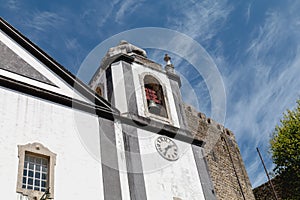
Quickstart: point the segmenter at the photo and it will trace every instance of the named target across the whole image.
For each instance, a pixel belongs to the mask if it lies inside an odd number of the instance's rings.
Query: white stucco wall
[[[103,199],[103,194],[102,173],[100,159],[99,130],[97,117],[83,112],[73,110],[70,108],[42,100],[0,87],[0,177],[1,199],[16,199],[17,169],[18,171],[18,158],[17,145],[23,145],[29,143],[38,142],[42,144],[53,152],[57,154],[54,180],[55,186],[54,191],[56,200],[63,199],[67,200],[72,199]],[[87,141],[81,136],[85,133],[90,139]],[[93,146],[91,149],[86,146]]]
[[[113,97],[112,102],[114,102],[115,107],[119,110],[121,114],[127,113],[128,111],[127,101],[126,96],[125,86],[124,75],[121,62],[116,62],[118,63],[113,63],[111,66],[112,77],[113,85]]]
[[[169,161],[160,156],[155,147],[155,140],[159,135],[144,130],[138,129],[139,145],[141,156],[146,190],[147,198],[149,200],[163,200],[167,199],[172,200],[174,196],[184,200],[204,200],[204,197],[196,165],[193,154],[191,145],[174,139],[171,139],[178,145],[179,159],[175,161]]]

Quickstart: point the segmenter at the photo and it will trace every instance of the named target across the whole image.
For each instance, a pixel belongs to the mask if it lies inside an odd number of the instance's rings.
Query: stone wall
[[[253,194],[252,189],[239,149],[233,133],[229,130],[211,119],[206,117],[204,114],[197,111],[190,106],[186,105],[185,107],[189,128],[194,137],[202,140],[206,143],[204,147],[206,155],[207,163],[214,187],[217,199],[222,200],[238,200],[243,199],[250,200],[254,200],[255,198]]]
[[[270,182],[267,182],[265,183],[254,189],[253,188],[253,192],[255,196],[256,200],[276,200],[276,199],[273,192],[271,187],[269,183]],[[278,198],[279,200],[283,198]],[[273,183],[274,185],[274,181],[273,179]]]
[[[277,198],[279,200],[283,199],[296,200],[300,199],[300,183],[299,179],[296,175],[295,176],[296,172],[291,171],[289,172],[284,172],[281,174],[274,177],[271,181],[273,185]],[[274,200],[276,199],[273,191],[271,186],[269,182],[267,182],[259,186],[254,189],[253,190],[256,200]]]

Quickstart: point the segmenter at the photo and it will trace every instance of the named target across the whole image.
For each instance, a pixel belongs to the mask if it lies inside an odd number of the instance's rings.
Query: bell
[[[149,112],[154,114],[159,115],[160,113],[160,106],[156,104],[153,100],[149,100],[149,104],[148,108]]]

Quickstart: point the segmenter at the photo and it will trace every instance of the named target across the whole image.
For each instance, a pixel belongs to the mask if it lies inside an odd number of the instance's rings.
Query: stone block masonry
[[[206,117],[203,113],[197,111],[189,105],[185,105],[185,110],[189,128],[194,137],[205,142],[204,150],[210,175],[214,186],[214,191],[218,200],[254,200],[255,198],[252,191],[252,187],[243,162],[234,134],[229,130],[211,119]]]

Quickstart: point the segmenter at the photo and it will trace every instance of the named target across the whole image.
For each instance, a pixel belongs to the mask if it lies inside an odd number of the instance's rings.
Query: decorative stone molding
[[[47,148],[45,147],[40,143],[28,143],[30,144],[22,145],[18,145],[18,153],[19,161],[18,170],[17,183],[16,192],[29,197],[29,199],[40,199],[40,198],[44,193],[45,192],[22,188],[22,184],[23,174],[24,169],[25,155],[31,155],[46,158],[48,161],[48,170],[47,187],[49,187],[50,197],[50,198],[54,198],[54,168],[56,164],[56,154],[52,152]]]
[[[148,117],[159,120],[160,121],[166,122],[170,124],[174,124],[173,123],[171,116],[172,116],[170,112],[169,103],[167,92],[167,88],[157,76],[149,72],[145,72],[139,75],[140,84],[142,92],[144,107],[144,113],[146,117]],[[165,117],[164,117],[150,113],[148,110],[148,106],[146,98],[144,82],[145,76],[147,76],[147,75],[151,76],[158,81],[158,82],[162,88],[163,97],[164,99],[166,112],[167,116]]]

